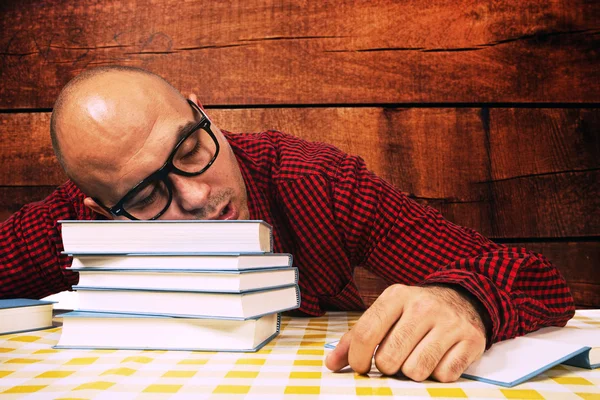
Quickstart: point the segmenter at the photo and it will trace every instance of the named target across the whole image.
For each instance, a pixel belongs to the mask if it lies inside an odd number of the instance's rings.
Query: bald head
[[[144,210],[155,211],[152,207],[159,204],[167,206],[156,217],[167,219],[248,219],[249,215],[246,187],[236,156],[227,139],[196,105],[189,104],[178,91],[160,77],[144,70],[122,67],[103,67],[84,72],[66,85],[56,101],[51,120],[51,131],[53,146],[66,173],[88,197],[84,198],[84,205],[107,218],[130,218],[135,216],[126,210],[142,215]],[[195,171],[182,172],[175,165],[200,168]],[[189,99],[196,103],[196,96],[192,94]]]
[[[181,124],[176,119],[187,113],[192,118],[192,113],[182,95],[162,78],[147,71],[130,67],[112,66],[87,70],[72,80],[64,87],[56,101],[51,118],[51,137],[55,152],[66,174],[89,196],[96,196],[114,187],[113,182],[124,177],[129,172],[125,166],[144,146],[146,141],[165,140],[158,137],[151,137],[154,130],[162,125]]]

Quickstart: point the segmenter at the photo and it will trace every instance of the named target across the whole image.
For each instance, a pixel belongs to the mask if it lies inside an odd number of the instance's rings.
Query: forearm
[[[478,300],[487,312],[490,323],[488,346],[498,341],[518,336],[548,325],[564,325],[574,314],[573,300],[567,284],[557,268],[542,256],[523,249],[512,249],[494,243],[472,230],[455,225],[447,221],[435,210],[407,201],[404,208],[398,215],[398,220],[388,234],[372,251],[368,263],[372,270],[392,281],[418,285],[441,284],[461,287]],[[381,262],[382,252],[400,248],[395,269]]]
[[[333,192],[337,205],[336,218],[351,260],[390,282],[412,285],[443,284],[463,288],[479,301],[488,314],[490,329],[488,344],[522,334],[549,325],[563,325],[574,313],[573,299],[564,279],[556,268],[543,257],[522,249],[509,249],[493,242],[471,229],[456,225],[444,219],[437,210],[416,203],[389,184],[368,171],[360,159],[349,157],[341,164],[339,178]]]

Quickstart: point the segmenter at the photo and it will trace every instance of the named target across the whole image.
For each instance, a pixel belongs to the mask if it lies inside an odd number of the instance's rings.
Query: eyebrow
[[[191,121],[177,128],[176,136],[175,145],[184,137],[195,127],[199,124],[200,121]]]
[[[172,149],[171,149],[169,154],[171,154],[173,151],[175,145],[180,142],[180,140],[184,137],[199,124],[200,121],[190,121],[186,123],[185,124],[178,127],[176,133],[176,139]],[[133,189],[134,188],[131,188],[120,196],[120,200],[119,201]],[[148,177],[144,178],[144,180],[148,178],[150,175]],[[164,161],[163,164],[164,166]]]

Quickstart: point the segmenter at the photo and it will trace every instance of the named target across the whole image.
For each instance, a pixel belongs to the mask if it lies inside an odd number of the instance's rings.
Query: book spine
[[[280,333],[281,325],[281,313],[277,313],[277,323],[276,332],[277,334]]]
[[[288,254],[289,259],[288,264],[289,267],[292,267],[293,265],[293,256],[290,252],[290,254]]]
[[[299,272],[297,268],[294,268],[295,272],[295,278],[294,282],[297,286],[299,279]]]
[[[296,297],[297,299],[296,308],[300,307],[301,301],[301,297],[300,288],[298,284],[296,284]]]

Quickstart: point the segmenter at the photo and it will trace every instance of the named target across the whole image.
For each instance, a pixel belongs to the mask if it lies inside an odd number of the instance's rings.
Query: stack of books
[[[272,227],[263,221],[61,221],[64,252],[73,256],[72,270],[78,271],[80,278],[78,285],[73,287],[78,293],[79,310],[63,315],[63,330],[56,348],[94,348],[228,351],[257,351],[279,333],[280,312],[297,308],[300,304],[297,269],[292,267],[292,255],[272,253]]]

